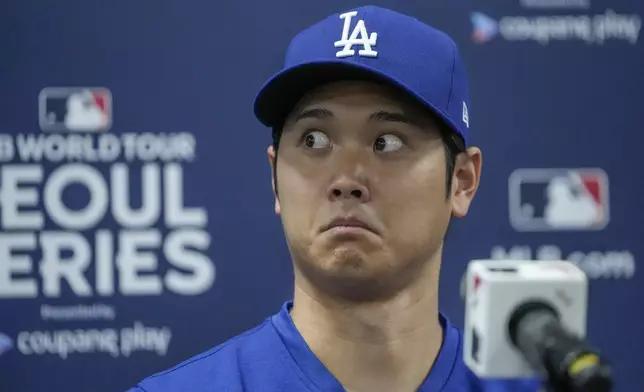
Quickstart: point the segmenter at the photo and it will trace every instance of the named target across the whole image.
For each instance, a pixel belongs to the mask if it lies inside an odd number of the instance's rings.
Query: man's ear
[[[276,169],[275,165],[276,159],[276,153],[274,148],[272,145],[267,148],[267,154],[269,162],[271,169],[271,181],[273,192],[275,199],[275,207],[274,205],[276,215],[280,216],[281,212],[280,207],[279,200],[277,195],[275,179],[276,177],[275,171]]]
[[[471,147],[457,157],[453,177],[451,194],[452,214],[455,217],[460,218],[465,216],[479,186],[482,166],[482,154],[479,148]]]

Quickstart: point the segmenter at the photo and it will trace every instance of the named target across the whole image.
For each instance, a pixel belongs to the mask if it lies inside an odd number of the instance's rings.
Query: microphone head
[[[465,317],[463,355],[466,366],[480,378],[512,379],[523,378],[544,378],[543,369],[539,369],[527,361],[523,352],[517,348],[510,334],[510,324],[516,312],[525,308],[525,304],[540,304],[556,313],[562,326],[576,336],[585,337],[588,293],[588,281],[584,272],[575,265],[567,261],[493,260],[474,260],[469,263],[464,277]]]

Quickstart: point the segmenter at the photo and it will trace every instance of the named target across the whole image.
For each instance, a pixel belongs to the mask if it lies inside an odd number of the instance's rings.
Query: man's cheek
[[[305,205],[281,200],[281,216],[285,231],[292,237],[301,237],[310,231],[312,224],[310,219],[311,213]]]

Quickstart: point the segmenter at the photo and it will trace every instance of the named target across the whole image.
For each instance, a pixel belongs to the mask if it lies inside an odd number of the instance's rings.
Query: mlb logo
[[[608,177],[602,169],[594,169],[519,169],[513,172],[509,179],[509,204],[510,222],[517,231],[557,231],[580,230],[601,230],[609,223],[609,196]]]
[[[42,90],[39,97],[39,121],[42,131],[94,132],[102,132],[107,130],[111,127],[112,119],[112,97],[110,91],[104,88],[70,88],[50,87]]]
[[[2,333],[0,333],[0,356],[6,352],[12,349],[13,345],[12,339],[10,338],[6,335]]]

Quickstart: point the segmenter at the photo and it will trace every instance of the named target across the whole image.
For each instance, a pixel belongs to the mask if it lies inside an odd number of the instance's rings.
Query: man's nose
[[[345,160],[342,165],[340,172],[333,180],[330,185],[328,191],[328,198],[332,201],[338,201],[344,199],[354,199],[363,203],[370,200],[370,193],[364,163],[359,161],[355,155],[352,159]]]
[[[329,191],[329,200],[334,201],[338,201],[344,199],[355,199],[361,202],[367,202],[369,199],[369,189],[363,184],[349,178],[344,177],[344,178],[336,180]]]

